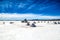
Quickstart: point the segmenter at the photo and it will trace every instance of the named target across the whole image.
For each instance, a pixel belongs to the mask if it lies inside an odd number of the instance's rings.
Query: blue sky
[[[45,16],[47,16],[52,17],[50,16],[60,18],[60,0],[0,0],[0,16],[3,12],[4,16],[6,14],[11,14],[11,15],[15,13],[16,15],[21,14],[19,15],[23,14],[29,15],[28,14],[30,15],[31,14],[34,16],[35,15],[39,16],[38,15],[42,16],[40,15]],[[22,16],[23,16],[24,15],[22,15]],[[28,17],[29,17],[30,16],[28,16]],[[38,18],[38,17],[37,16],[37,18]]]

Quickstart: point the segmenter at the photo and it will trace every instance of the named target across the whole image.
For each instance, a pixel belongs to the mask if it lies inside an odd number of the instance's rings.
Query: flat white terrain
[[[9,22],[5,23],[7,24],[2,24],[0,23],[1,24],[0,27],[0,40],[60,40],[60,24],[48,24],[46,23],[47,24],[43,23],[36,23],[37,27],[34,27],[26,26],[26,23],[16,22],[13,24],[9,24]]]

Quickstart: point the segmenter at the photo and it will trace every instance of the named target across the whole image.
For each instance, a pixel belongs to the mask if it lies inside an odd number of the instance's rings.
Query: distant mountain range
[[[33,20],[29,20],[32,21],[60,21],[60,19],[31,19]]]
[[[31,19],[29,20],[25,19],[28,21],[60,21],[60,19]],[[23,20],[1,20],[0,18],[0,21],[25,21]]]

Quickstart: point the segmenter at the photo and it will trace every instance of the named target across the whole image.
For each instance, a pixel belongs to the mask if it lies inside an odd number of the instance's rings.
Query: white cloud
[[[27,4],[21,3],[18,5],[18,8],[24,8],[26,5]]]
[[[32,8],[37,4],[32,4],[34,5],[30,5],[30,8],[29,6],[27,10]]]
[[[13,13],[15,14],[10,14],[4,13],[6,14],[2,13],[1,15],[0,13],[0,19],[6,20],[4,19],[15,20],[21,20],[26,18],[27,19],[59,19],[60,17],[60,16],[49,16],[38,14],[27,13],[25,14],[19,14]]]

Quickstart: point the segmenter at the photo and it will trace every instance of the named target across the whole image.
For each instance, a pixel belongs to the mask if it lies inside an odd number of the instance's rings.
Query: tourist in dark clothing
[[[33,22],[31,26],[32,27],[36,27],[36,26]]]
[[[27,26],[31,25],[29,24],[31,23],[27,22]]]

